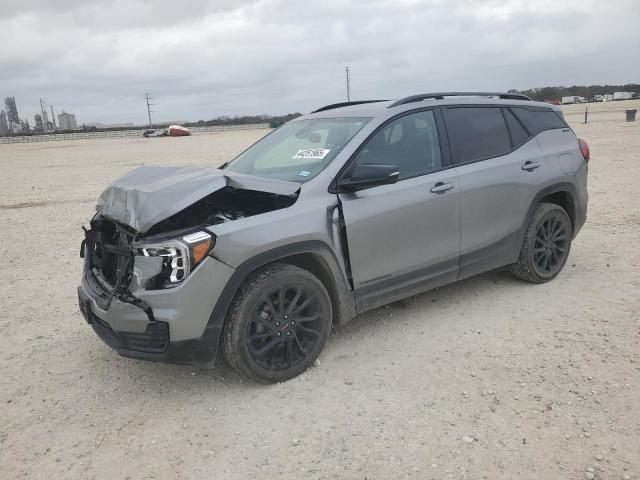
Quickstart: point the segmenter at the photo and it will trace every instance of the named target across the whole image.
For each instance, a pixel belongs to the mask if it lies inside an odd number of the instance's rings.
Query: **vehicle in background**
[[[584,97],[578,96],[563,96],[560,103],[565,104],[586,103],[587,101]]]
[[[189,136],[190,134],[189,130],[186,128],[179,125],[172,125],[168,127],[168,135],[171,136]]]
[[[613,95],[613,100],[629,100],[635,97],[633,92],[628,92],[620,91],[618,92],[614,92]]]
[[[168,131],[165,129],[150,129],[144,131],[143,134],[144,137],[157,137],[168,136]]]
[[[568,127],[558,106],[533,101],[518,93],[462,93],[419,94],[398,100],[347,102],[325,106],[275,129],[222,168],[142,166],[112,182],[101,195],[81,249],[84,267],[78,292],[80,311],[99,337],[123,356],[212,367],[219,345],[230,364],[241,373],[261,382],[283,381],[301,373],[318,358],[333,325],[343,324],[362,312],[493,269],[507,267],[516,277],[535,284],[555,279],[567,261],[572,242],[586,220],[589,146]]]
[[[172,125],[167,128],[155,129],[150,129],[143,132],[143,137],[159,137],[170,136],[174,137],[181,136],[189,136],[190,134],[188,129],[179,125]]]

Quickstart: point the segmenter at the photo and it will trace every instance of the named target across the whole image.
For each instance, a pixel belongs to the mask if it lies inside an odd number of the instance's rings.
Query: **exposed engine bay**
[[[153,314],[139,295],[146,290],[158,290],[178,287],[210,253],[215,245],[216,237],[207,227],[237,220],[289,207],[295,203],[300,191],[300,184],[228,172],[212,167],[176,167],[142,166],[124,175],[108,186],[101,195],[96,206],[97,213],[92,220],[90,229],[86,231],[80,256],[86,256],[87,267],[86,271],[90,278],[106,295],[108,305],[114,297],[145,309],[151,321]]]
[[[229,172],[212,167],[184,166],[180,167],[142,166],[124,175],[109,185],[99,197],[96,207],[99,213],[118,224],[131,228],[140,235],[146,235],[152,230],[157,233],[183,227],[215,224],[230,218],[239,218],[282,208],[294,204],[301,184]]]
[[[297,195],[288,196],[271,193],[238,189],[231,187],[225,187],[205,197],[181,211],[156,224],[148,231],[147,235],[159,234],[163,232],[184,229],[197,226],[209,226],[236,220],[288,207],[295,203]]]
[[[206,253],[212,248],[215,240],[212,234],[206,231],[205,227],[238,220],[291,206],[297,201],[298,194],[284,195],[275,193],[241,189],[227,186],[213,192],[180,211],[157,223],[143,233],[110,218],[99,211],[91,222],[91,229],[85,232],[89,266],[94,280],[120,299],[134,303],[142,290],[155,290],[174,287],[182,282],[202,258],[195,258],[191,246],[192,237],[200,235],[199,239],[207,242]],[[83,244],[82,255],[86,252]]]

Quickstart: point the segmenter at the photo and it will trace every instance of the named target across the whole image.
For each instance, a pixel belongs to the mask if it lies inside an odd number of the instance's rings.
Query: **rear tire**
[[[563,208],[555,204],[541,203],[535,209],[528,224],[518,261],[509,266],[509,270],[518,278],[531,283],[542,283],[552,280],[563,268],[569,254],[573,233],[573,229],[569,216]]]
[[[321,281],[308,271],[288,264],[273,264],[253,274],[241,285],[229,309],[223,333],[223,349],[228,362],[239,372],[257,381],[265,383],[279,382],[295,377],[305,370],[317,359],[329,336],[332,314],[330,297]]]

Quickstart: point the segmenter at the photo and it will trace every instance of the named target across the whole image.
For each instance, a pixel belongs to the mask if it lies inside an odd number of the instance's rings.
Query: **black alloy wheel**
[[[272,371],[285,370],[297,365],[310,355],[320,338],[323,325],[322,318],[324,314],[318,294],[302,286],[288,285],[282,285],[263,295],[253,312],[247,326],[248,349],[253,359],[264,368]]]
[[[561,271],[567,261],[573,236],[573,228],[570,217],[562,207],[556,204],[546,203],[540,203],[534,210],[529,220],[518,259],[515,263],[511,264],[509,268],[516,277],[532,283],[543,283],[551,280]]]
[[[565,263],[568,252],[569,229],[562,217],[555,215],[550,215],[543,220],[539,225],[536,234],[533,251],[533,260],[537,270],[544,275],[551,275],[560,267]]]
[[[292,265],[275,263],[267,266],[250,276],[240,287],[230,307],[224,328],[222,346],[228,361],[238,371],[258,381],[268,383],[287,380],[303,372],[317,359],[329,336],[332,319],[332,304],[328,293],[322,282],[309,271]]]

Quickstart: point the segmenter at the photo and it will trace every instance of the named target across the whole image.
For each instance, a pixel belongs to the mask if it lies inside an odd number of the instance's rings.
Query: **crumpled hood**
[[[225,187],[266,192],[282,195],[293,195],[300,187],[299,183],[276,180],[225,171],[214,167],[182,166],[175,167],[161,166],[141,166],[118,178],[103,191],[97,202],[96,208],[103,215],[112,220],[129,226],[140,233],[144,233],[157,223],[179,212],[201,199]]]

